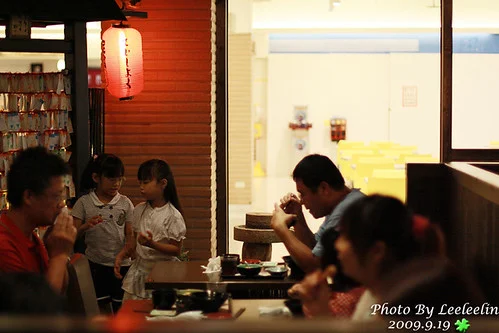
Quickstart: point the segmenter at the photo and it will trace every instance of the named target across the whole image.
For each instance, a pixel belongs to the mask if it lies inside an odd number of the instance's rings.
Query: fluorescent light
[[[58,71],[60,71],[64,70],[66,66],[65,65],[65,61],[64,59],[60,59],[59,61],[58,59],[57,66]]]

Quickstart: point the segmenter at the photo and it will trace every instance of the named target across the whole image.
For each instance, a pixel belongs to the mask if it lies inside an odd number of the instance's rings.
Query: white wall
[[[285,177],[290,175],[296,162],[292,145],[293,132],[287,127],[293,117],[294,105],[308,105],[308,119],[313,126],[309,131],[309,153],[321,153],[331,156],[335,146],[330,140],[329,127],[324,123],[334,116],[347,118],[347,135],[350,140],[364,140],[367,135],[374,141],[388,140],[389,58],[386,54],[372,55],[348,54],[270,54],[268,62],[268,127],[267,167],[269,176]]]
[[[440,98],[439,94],[440,84],[440,64],[439,54],[391,54],[390,59],[391,104],[392,114],[391,140],[405,144],[418,145],[421,152],[439,156],[439,120]],[[453,58],[453,114],[452,137],[453,148],[487,148],[491,141],[499,141],[499,132],[496,127],[499,122],[499,102],[497,98],[499,90],[499,55],[493,54],[455,54]],[[402,108],[402,85],[414,85],[418,87],[418,108]]]
[[[229,29],[229,33],[251,33],[252,23],[253,0],[229,0],[228,3],[228,7],[229,15],[228,19]]]
[[[453,148],[487,148],[491,141],[499,141],[499,131],[498,127],[499,121],[499,55],[495,54],[459,54],[454,56],[453,67],[453,117],[452,138]]]
[[[293,105],[308,105],[308,117],[313,126],[309,133],[310,153],[320,153],[333,157],[334,146],[328,139],[328,129],[323,122],[335,115],[347,118],[347,139],[357,141],[377,141],[388,140],[406,145],[417,145],[420,153],[429,153],[438,158],[439,154],[440,98],[440,71],[439,54],[270,54],[268,64],[268,145],[267,149],[268,175],[280,177],[289,176],[296,162],[293,158],[292,144],[292,133],[287,124],[293,119]],[[496,97],[499,91],[499,55],[485,54],[455,54],[453,76],[453,148],[486,148],[491,141],[498,141],[499,103]],[[404,86],[417,86],[417,107],[403,107],[402,94]]]
[[[267,58],[259,58],[253,57],[252,62],[252,103],[253,117],[254,121],[263,124],[267,124],[267,67],[268,69]],[[254,160],[260,162],[264,172],[266,172],[267,166],[267,155],[266,151],[267,147],[267,135],[266,131],[262,131],[262,137],[255,140],[254,153]]]
[[[390,78],[389,82],[390,88],[390,140],[405,145],[417,145],[420,153],[431,154],[435,157],[439,158],[440,126],[440,54],[412,54],[402,53],[387,55],[390,59]],[[415,86],[417,90],[417,107],[403,107],[403,86]],[[366,140],[370,133],[366,133]]]
[[[255,1],[253,7],[253,29],[354,29],[365,28],[369,29],[384,28],[390,29],[395,28],[440,28],[440,0],[343,0],[341,5],[330,11],[329,0],[273,0],[271,1]],[[499,8],[499,0],[454,0],[453,9],[453,28],[498,28]]]

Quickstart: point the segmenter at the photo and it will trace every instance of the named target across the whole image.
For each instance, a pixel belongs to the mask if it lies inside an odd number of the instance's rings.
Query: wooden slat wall
[[[129,24],[141,33],[143,41],[144,75],[144,90],[131,101],[120,102],[113,96],[106,94],[105,152],[117,154],[125,163],[127,180],[120,191],[126,195],[136,204],[144,200],[139,193],[136,175],[139,165],[146,160],[154,158],[163,159],[169,163],[173,170],[187,226],[187,238],[183,246],[190,251],[189,258],[206,260],[210,256],[212,215],[212,120],[212,2],[208,0],[171,1],[159,0],[142,1],[140,10],[148,12],[148,19],[129,18]],[[103,22],[102,31],[106,30],[113,22]]]
[[[252,142],[252,135],[253,127],[252,122],[251,99],[251,83],[252,45],[251,34],[230,34],[228,45],[228,95],[229,113],[228,122],[229,134],[228,147],[229,155],[228,166],[229,182],[228,186],[229,192],[229,204],[251,204],[252,174],[252,163],[253,159]]]
[[[452,256],[461,266],[468,269],[474,273],[491,303],[498,304],[499,300],[499,226],[499,175],[494,175],[490,178],[491,182],[483,182],[481,175],[488,174],[472,166],[470,174],[467,169],[453,168],[452,163],[450,169],[453,179],[453,189],[450,220],[452,221],[448,234],[449,246],[453,251]]]
[[[465,163],[452,163],[450,164],[408,164],[408,204],[415,212],[429,216],[433,221],[440,224],[446,236],[448,256],[454,260],[462,270],[470,273],[475,276],[490,303],[499,304],[499,226],[499,175],[490,173]],[[499,169],[497,165],[486,167],[495,170]]]

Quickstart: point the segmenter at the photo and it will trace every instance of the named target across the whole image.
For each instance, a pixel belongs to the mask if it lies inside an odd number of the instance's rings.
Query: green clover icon
[[[463,319],[455,321],[456,331],[463,333],[465,333],[468,329],[470,326],[469,322],[467,319],[463,318]]]

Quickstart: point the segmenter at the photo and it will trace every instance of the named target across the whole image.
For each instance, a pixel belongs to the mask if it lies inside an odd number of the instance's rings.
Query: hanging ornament
[[[143,73],[142,39],[140,33],[128,25],[121,23],[114,25],[105,31],[102,37],[102,61],[108,92],[121,100],[129,100],[142,91],[144,86]]]

